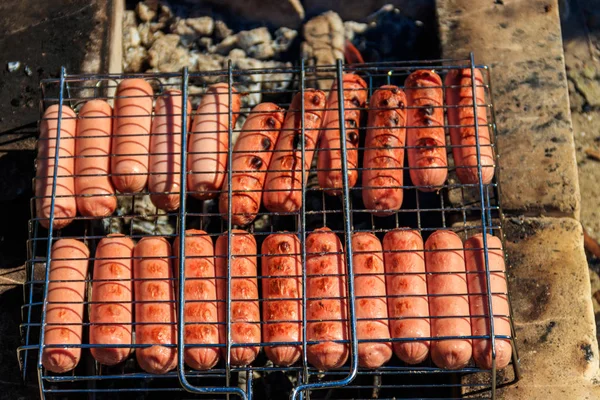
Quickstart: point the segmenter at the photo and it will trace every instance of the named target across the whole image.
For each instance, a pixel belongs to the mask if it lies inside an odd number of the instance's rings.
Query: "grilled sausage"
[[[460,239],[455,233],[448,231],[436,231],[427,240],[425,245],[426,267],[428,275],[427,282],[430,308],[432,337],[467,337],[471,335],[471,327],[469,317],[469,302],[468,298],[463,247]],[[464,367],[470,360],[472,353],[472,344],[470,339],[447,339],[432,341],[431,348],[432,361],[439,367],[449,369],[458,369]]]
[[[220,321],[226,324],[227,275],[229,270],[231,277],[231,339],[234,344],[256,344],[255,346],[231,347],[231,364],[244,366],[253,362],[261,349],[258,345],[261,341],[260,314],[258,299],[257,266],[256,256],[257,252],[256,242],[253,236],[244,230],[232,230],[231,251],[232,258],[230,267],[228,269],[228,241],[227,232],[217,238],[216,247],[217,293]],[[223,348],[222,357],[226,357],[226,348]],[[221,343],[226,343],[226,337],[221,337]],[[222,329],[223,334],[227,333]]]
[[[123,193],[137,193],[143,190],[148,178],[148,159],[150,140],[149,132],[151,128],[152,114],[153,91],[149,83],[142,79],[124,79],[117,87],[114,109],[114,127],[113,131],[111,167],[112,181],[116,189]]]
[[[403,199],[403,180],[404,148],[406,133],[406,113],[405,109],[406,99],[404,93],[394,85],[386,85],[375,91],[370,100],[368,118],[368,129],[365,144],[362,179],[363,188],[362,195],[365,207],[370,210],[377,216],[387,216],[400,209]]]
[[[427,298],[427,288],[423,250],[423,242],[421,236],[417,231],[394,230],[389,232],[384,236],[383,243],[386,277],[391,336],[395,339],[413,339],[430,337],[429,305]],[[430,344],[428,340],[420,341],[397,341],[393,343],[394,352],[398,358],[409,364],[417,364],[422,362],[428,357]]]
[[[390,359],[392,354],[392,347],[390,342],[368,342],[369,339],[390,339],[384,270],[384,264],[381,244],[378,238],[371,233],[362,232],[352,235],[353,262],[356,300],[357,338],[366,342],[358,343],[358,357],[360,366],[373,369],[380,367]]]
[[[264,240],[261,250],[262,255],[261,268],[263,279],[262,283],[263,315],[263,342],[268,343],[282,343],[291,342],[295,344],[281,344],[265,347],[266,356],[276,365],[283,366],[289,366],[295,363],[301,355],[301,348],[298,342],[302,341],[302,265],[300,255],[301,249],[300,242],[295,235],[289,233],[271,234]]]
[[[82,215],[92,217],[105,217],[110,215],[115,211],[117,204],[115,193],[110,177],[110,159],[112,128],[112,109],[109,104],[102,100],[90,100],[80,109],[75,144],[75,188],[77,208]]]
[[[171,251],[169,243],[163,237],[144,237],[136,245],[134,249],[134,274],[135,282],[134,286],[136,330],[136,344],[149,344],[153,346],[136,349],[136,356],[138,363],[142,369],[150,373],[163,374],[175,368],[177,361],[177,348],[164,345],[177,345],[177,329],[176,324],[175,301],[173,290],[173,276],[170,257]]]
[[[192,129],[190,133],[188,165],[188,189],[191,195],[202,200],[217,197],[218,193],[222,186],[227,165],[227,153],[229,145],[229,112],[230,104],[228,83],[219,83],[211,86],[203,97],[193,121]],[[238,92],[232,86],[231,105],[232,118],[231,123],[231,130],[235,125],[239,114],[241,102]]]
[[[487,291],[483,238],[480,233],[465,241],[465,252],[466,268],[469,273],[467,277],[470,299],[471,327],[473,336],[490,335],[489,322],[489,306]],[[505,267],[502,249],[502,243],[498,237],[487,235],[488,257],[488,265],[490,273],[490,286],[492,294],[492,303],[494,319],[494,335],[503,335],[508,337],[512,334],[509,319],[509,309],[505,271]],[[473,357],[477,365],[482,368],[492,369],[492,357],[491,340],[481,339],[473,339]],[[496,368],[502,369],[506,367],[510,361],[512,354],[512,347],[509,339],[495,339],[496,361]]]
[[[307,345],[307,361],[320,370],[327,370],[341,367],[346,362],[349,352],[348,343],[340,343],[335,341],[348,340],[346,300],[346,267],[341,243],[337,236],[327,228],[319,228],[308,235],[306,241],[306,272],[308,276],[306,285],[307,297],[307,342],[315,341],[319,343]]]
[[[131,239],[120,234],[112,234],[100,241],[96,249],[94,265],[92,288],[92,304],[90,310],[90,319],[89,342],[93,345],[131,345],[132,341],[132,258],[134,245]],[[126,359],[131,352],[131,348],[122,348],[94,347],[90,349],[93,356],[99,363],[111,366],[118,364]]]
[[[451,70],[445,78],[447,104],[454,107],[448,109],[448,124],[455,127],[450,127],[450,137],[453,147],[453,153],[457,176],[463,184],[478,184],[476,137],[472,87],[471,69]],[[485,98],[485,91],[483,77],[480,71],[476,68],[474,80],[477,86],[475,91],[477,106],[477,119],[479,131],[480,158],[482,167],[482,184],[488,184],[492,181],[494,173],[494,161],[487,118],[487,110]]]
[[[407,112],[407,140],[408,161],[412,183],[420,190],[426,192],[434,191],[444,184],[447,177],[447,160],[444,124],[443,94],[441,77],[432,70],[417,70],[409,75],[405,81],[405,90],[409,108]]]
[[[284,116],[280,108],[272,103],[261,103],[252,109],[252,113],[244,123],[242,130],[233,148],[231,180],[232,184],[232,223],[236,225],[245,225],[253,221],[256,217],[260,207],[263,187],[267,170],[273,154],[273,149],[279,135]],[[220,212],[224,218],[228,219],[228,181],[223,186],[223,191],[220,196],[219,207]]]
[[[55,206],[54,213],[55,217],[53,227],[58,230],[71,223],[76,214],[76,201],[74,195],[74,165],[76,121],[76,116],[72,109],[63,104],[62,109],[59,156],[57,171]],[[51,210],[52,191],[56,145],[56,141],[58,130],[59,105],[52,105],[46,109],[40,125],[40,139],[38,143],[37,171],[35,183],[36,207],[36,214],[41,225],[48,229]]]
[[[184,335],[186,345],[205,345],[201,347],[186,347],[185,352],[185,361],[190,367],[200,370],[207,370],[213,367],[219,360],[219,334],[216,284],[215,279],[214,249],[211,238],[202,230],[191,229],[186,231],[185,248],[185,304],[184,311],[186,324]],[[179,262],[179,237],[173,244],[174,252]]]
[[[82,345],[82,327],[84,307],[85,280],[87,275],[89,251],[85,243],[72,239],[60,239],[53,244],[52,249],[49,277],[44,345]],[[77,347],[62,348],[56,347],[43,349],[42,364],[46,369],[56,373],[63,373],[74,369],[80,360],[81,348]]]
[[[304,93],[304,105],[305,109],[304,122],[304,144],[305,148],[304,167],[304,181],[302,177],[302,146],[301,137],[302,119],[301,106],[303,97],[301,92],[296,94],[286,114],[285,119],[268,171],[264,187],[263,201],[266,208],[272,212],[296,212],[302,207],[302,185],[306,184],[315,149],[317,144],[325,107],[325,95],[322,91],[314,89],[307,89]]]
[[[340,136],[341,132],[339,118],[338,85],[336,81],[332,86],[327,102],[327,110],[323,124],[324,130],[320,139],[318,159],[318,181],[321,188],[328,189],[326,193],[333,195],[341,195],[342,185],[342,173]],[[348,178],[348,187],[354,187],[358,177],[358,162],[359,126],[361,119],[361,113],[367,102],[367,83],[357,75],[348,73],[343,75],[343,92],[345,112],[344,116],[346,131]]]
[[[150,172],[148,186],[151,200],[156,207],[164,210],[171,211],[178,209],[180,201],[180,175],[181,167],[180,163],[182,134],[182,95],[180,90],[168,90],[156,100],[155,113],[152,123],[150,145]],[[191,110],[191,104],[188,99],[187,110]],[[189,129],[189,114],[185,129]]]

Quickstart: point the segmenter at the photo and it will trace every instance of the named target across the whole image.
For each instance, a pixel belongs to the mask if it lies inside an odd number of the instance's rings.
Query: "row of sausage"
[[[356,232],[352,237],[356,327],[359,366],[375,370],[389,361],[393,353],[407,364],[418,364],[430,357],[436,366],[448,369],[461,369],[473,359],[480,368],[492,368],[488,293],[482,235],[475,235],[463,243],[454,232],[436,230],[424,244],[418,231],[397,229],[387,233],[382,242],[372,233]],[[251,364],[263,346],[267,357],[277,366],[290,366],[298,361],[302,353],[303,296],[301,243],[294,233],[274,233],[265,238],[261,250],[261,276],[257,270],[257,245],[254,236],[242,230],[231,231],[231,264],[228,269],[228,236],[220,235],[214,246],[210,236],[199,230],[187,230],[185,244],[185,295],[184,314],[185,362],[191,369],[206,370],[214,367],[225,352],[227,279],[230,275],[231,364],[241,366]],[[99,242],[96,250],[91,288],[89,341],[93,357],[101,364],[117,365],[132,353],[132,333],[134,326],[136,346],[136,357],[140,367],[149,373],[166,373],[177,366],[176,294],[179,283],[171,261],[179,258],[179,241],[172,246],[163,237],[144,237],[136,244],[123,235],[110,235]],[[343,367],[349,356],[349,344],[346,264],[341,241],[329,228],[320,228],[306,236],[306,349],[308,362],[321,371]],[[62,239],[54,242],[50,267],[43,357],[42,364],[50,371],[60,373],[75,369],[81,355],[82,332],[89,250],[84,243],[74,239]],[[496,368],[504,368],[511,360],[509,309],[502,246],[498,238],[488,234],[490,287],[492,298]],[[263,293],[259,299],[259,279]]]
[[[154,204],[159,208],[171,211],[179,208],[182,98],[181,92],[172,89],[157,97],[153,115],[153,90],[143,79],[125,79],[118,86],[114,110],[103,100],[89,100],[80,110],[79,117],[66,105],[62,105],[62,123],[55,198],[54,227],[58,229],[69,224],[78,212],[87,217],[105,217],[112,214],[116,207],[115,189],[122,193],[138,193],[147,186]],[[231,209],[233,225],[246,225],[254,220],[262,203],[270,212],[297,212],[301,207],[302,193],[315,151],[319,150],[317,166],[319,184],[328,194],[339,195],[343,186],[338,90],[335,82],[328,97],[321,90],[309,89],[295,95],[287,112],[272,103],[261,103],[251,111],[233,148]],[[404,91],[391,84],[375,90],[369,101],[362,179],[362,193],[365,207],[380,216],[390,215],[402,206],[404,152],[406,144],[412,183],[423,191],[438,190],[447,179],[447,163],[442,80],[434,71],[418,70],[407,77]],[[187,191],[201,200],[220,196],[220,212],[227,217],[229,200],[226,176],[230,124],[234,126],[240,112],[240,94],[223,83],[210,86],[202,99],[190,128],[187,163]],[[471,69],[451,70],[446,77],[447,116],[457,175],[463,184],[479,183]],[[55,104],[47,109],[41,124],[36,185],[37,215],[42,225],[49,225],[59,109]],[[358,179],[358,150],[361,115],[367,108],[367,83],[356,74],[345,74],[343,78],[344,113],[349,187],[354,187]],[[494,164],[486,113],[485,90],[481,73],[476,69],[475,80],[482,183],[490,183],[494,174]],[[302,164],[301,137],[302,117],[304,129],[304,162]]]

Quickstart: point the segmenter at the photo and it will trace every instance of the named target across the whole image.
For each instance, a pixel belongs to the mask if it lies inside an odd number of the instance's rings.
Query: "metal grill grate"
[[[194,371],[184,364],[184,321],[177,317],[178,357],[177,368],[161,376],[144,372],[131,356],[122,364],[110,367],[99,364],[91,356],[90,349],[116,346],[88,344],[91,274],[95,251],[99,241],[109,233],[121,232],[136,240],[153,235],[179,240],[179,254],[185,255],[186,228],[204,229],[213,241],[220,236],[228,237],[227,267],[232,264],[232,208],[229,200],[227,220],[223,219],[214,200],[202,201],[187,196],[185,167],[181,172],[180,208],[172,213],[152,210],[142,215],[137,212],[147,191],[137,195],[117,193],[119,207],[113,216],[102,219],[78,215],[70,225],[60,230],[53,229],[58,168],[54,169],[49,229],[43,228],[35,214],[35,198],[31,201],[32,217],[29,226],[27,281],[24,286],[23,323],[21,327],[23,344],[18,351],[24,378],[37,371],[42,398],[61,398],[65,396],[99,398],[129,397],[134,394],[153,397],[169,392],[183,398],[193,392],[207,398],[238,396],[244,398],[405,398],[459,399],[466,394],[480,398],[495,398],[497,386],[515,383],[519,376],[517,356],[511,319],[511,336],[494,335],[494,318],[488,318],[491,335],[460,337],[470,339],[485,338],[510,339],[513,353],[509,367],[501,371],[480,369],[471,361],[467,367],[452,371],[439,368],[429,359],[418,365],[405,364],[395,356],[384,366],[374,370],[359,367],[352,242],[352,233],[372,232],[380,239],[392,229],[417,230],[425,240],[435,230],[451,230],[465,238],[482,232],[487,282],[490,278],[486,233],[503,238],[497,178],[492,183],[462,184],[457,180],[451,154],[453,146],[446,138],[450,177],[438,191],[424,192],[410,182],[408,164],[404,164],[404,202],[400,210],[387,217],[374,217],[363,203],[361,179],[354,187],[349,187],[346,140],[341,140],[343,185],[341,196],[330,196],[315,183],[316,168],[304,169],[305,141],[299,143],[302,160],[302,177],[308,176],[308,184],[302,186],[302,207],[295,213],[272,213],[262,207],[253,223],[244,228],[254,235],[257,243],[258,286],[268,277],[260,269],[262,259],[261,244],[269,234],[285,231],[297,235],[301,243],[299,255],[302,261],[302,336],[300,361],[289,367],[274,366],[261,351],[252,365],[242,367],[231,365],[230,350],[238,346],[231,339],[231,272],[226,275],[226,320],[221,323],[226,330],[225,357],[209,371]],[[307,67],[303,62],[295,68],[264,70],[239,70],[231,67],[222,71],[174,74],[108,75],[68,75],[63,68],[60,78],[42,81],[41,111],[53,104],[68,105],[76,110],[89,99],[114,100],[116,84],[126,78],[141,77],[156,84],[156,96],[171,88],[180,89],[183,95],[181,122],[196,114],[186,105],[189,98],[194,105],[203,94],[189,92],[192,84],[205,88],[214,81],[227,82],[230,106],[233,87],[243,87],[251,74],[271,83],[269,90],[240,90],[242,97],[258,95],[287,109],[294,93],[306,91],[307,77],[340,81],[344,73],[353,72],[362,76],[368,84],[369,98],[380,85],[395,84],[402,89],[406,76],[418,69],[434,70],[443,78],[449,71],[460,68],[482,69],[485,81],[486,105],[497,171],[497,152],[494,145],[495,124],[488,67],[475,64],[472,54],[469,59],[404,62]],[[347,302],[350,357],[342,368],[320,372],[307,362],[307,308],[306,237],[314,229],[327,226],[342,240],[347,266]],[[65,347],[82,349],[82,359],[74,370],[65,374],[55,374],[43,368],[41,361],[45,328],[52,245],[59,237],[82,240],[90,250],[89,265],[83,322],[83,344]],[[184,285],[185,257],[171,256],[177,290],[177,316],[184,315],[185,297]],[[229,143],[233,143],[240,126],[232,126],[233,112],[229,107]],[[344,91],[338,85],[339,116],[344,121]],[[509,295],[493,292],[487,284],[488,316],[491,312],[491,295]],[[233,146],[229,146],[227,171],[232,171]],[[188,151],[181,151],[181,166],[187,165]],[[228,198],[232,196],[231,174],[227,174]],[[188,136],[181,134],[182,149],[188,149]],[[251,109],[245,104],[240,111],[241,116],[247,116]],[[150,345],[132,344],[131,349],[141,349]],[[346,138],[346,127],[341,123],[341,138]],[[362,140],[359,147],[362,160],[364,145]],[[306,134],[303,117],[300,132]],[[58,132],[63,121],[58,113]],[[480,160],[480,144],[477,140],[477,155]],[[473,79],[472,90],[475,99],[476,84]],[[474,130],[479,131],[478,121],[475,117]],[[305,114],[304,99],[301,104],[301,114]],[[364,138],[367,127],[359,130]],[[133,318],[132,332],[138,325]],[[480,104],[472,110],[477,115]],[[262,350],[268,343],[258,343]],[[444,111],[452,107],[443,103]],[[390,341],[411,341],[405,338]],[[360,159],[359,175],[363,169]],[[60,135],[55,146],[60,146]],[[446,136],[449,125],[445,123]]]

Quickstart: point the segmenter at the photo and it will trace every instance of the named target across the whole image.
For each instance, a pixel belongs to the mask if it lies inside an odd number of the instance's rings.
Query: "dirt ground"
[[[579,173],[579,180],[581,195],[581,221],[588,234],[596,240],[600,240],[600,161],[587,155],[586,151],[600,151],[600,0],[570,0],[563,13],[562,24],[566,66],[568,75],[573,127]],[[600,260],[588,253],[594,308],[596,314],[597,326],[600,331]]]

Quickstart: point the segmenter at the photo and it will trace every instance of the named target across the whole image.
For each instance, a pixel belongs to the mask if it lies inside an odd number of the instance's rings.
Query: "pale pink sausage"
[[[428,275],[427,281],[430,309],[432,338],[453,336],[464,337],[471,336],[471,329],[463,247],[461,239],[454,232],[446,231],[436,231],[427,240],[425,245],[426,267]],[[472,355],[472,344],[470,339],[447,339],[443,340],[433,340],[431,344],[431,354],[433,362],[439,367],[449,369],[460,369],[467,365]]]
[[[308,89],[303,93],[297,93],[294,97],[286,114],[284,122],[267,174],[264,187],[263,201],[266,208],[272,212],[296,212],[302,207],[302,186],[306,184],[319,136],[326,100],[324,92],[314,89]],[[304,161],[304,182],[302,178],[302,122],[304,122],[304,144],[305,148]],[[304,117],[301,112],[303,96],[305,110]]]
[[[232,198],[231,202],[232,216],[232,223],[236,225],[246,225],[255,219],[260,208],[263,188],[268,167],[272,157],[274,147],[279,135],[284,116],[281,108],[273,103],[262,103],[254,107],[245,122],[233,149],[231,178],[232,186]],[[228,219],[228,204],[229,200],[228,185],[227,180],[224,184],[219,203],[219,210],[224,219]]]
[[[469,184],[478,184],[476,137],[472,86],[471,69],[451,70],[445,78],[446,92],[446,101],[449,107],[447,113],[449,125],[455,126],[450,128],[450,137],[453,148],[453,153],[457,176],[462,183]],[[478,136],[480,148],[480,157],[482,168],[482,184],[488,184],[492,181],[494,174],[494,160],[487,118],[487,110],[483,77],[479,69],[475,69],[475,82],[477,86],[475,90],[477,107]]]
[[[378,238],[371,233],[359,232],[352,235],[353,262],[356,302],[355,309],[357,321],[357,340],[382,339],[390,339],[386,293],[386,287],[384,271],[384,263],[381,244]],[[379,368],[391,358],[392,352],[391,342],[364,342],[358,344],[359,365],[371,369]]]
[[[111,167],[112,181],[116,189],[123,193],[136,193],[144,190],[148,177],[148,158],[150,143],[150,132],[152,117],[153,90],[149,83],[142,79],[125,79],[118,85],[115,99]]]
[[[323,130],[319,141],[318,168],[318,179],[320,188],[327,189],[326,193],[330,195],[341,195],[343,184],[342,180],[341,149],[340,137],[341,133],[341,123],[339,119],[338,82],[334,82],[328,97],[327,108],[323,123]],[[344,116],[346,131],[347,165],[348,169],[348,187],[354,187],[358,178],[358,160],[359,128],[361,120],[361,115],[367,102],[367,84],[360,76],[350,73],[343,75],[342,87],[345,111]]]
[[[407,148],[408,161],[412,183],[421,191],[428,192],[436,190],[443,185],[447,177],[447,163],[446,144],[444,124],[443,93],[441,77],[432,70],[417,70],[407,77],[405,84],[405,91],[409,108],[407,112],[407,137]]]
[[[288,233],[270,234],[264,241],[261,248],[262,258],[261,263],[262,279],[263,339],[265,343],[275,342],[279,343],[292,342],[296,343],[288,345],[283,344],[265,347],[266,356],[276,365],[283,366],[289,366],[295,363],[301,355],[301,346],[296,344],[302,340],[302,264],[300,255],[301,251],[300,241],[296,235]]]
[[[169,90],[156,99],[155,112],[152,122],[150,145],[150,172],[148,184],[151,200],[156,207],[168,211],[179,209],[180,197],[180,177],[181,167],[180,163],[182,134],[182,95],[180,90]],[[191,104],[188,99],[187,110],[191,112]],[[189,113],[188,115],[186,131],[189,127]]]
[[[90,344],[108,345],[112,344],[121,345],[132,345],[132,258],[134,245],[131,239],[120,234],[112,234],[100,241],[96,249],[92,286],[92,304],[90,310],[90,323],[89,338]],[[99,363],[107,365],[115,365],[125,360],[130,354],[132,349],[123,347],[117,348],[91,348],[92,355]]]
[[[307,297],[307,342],[315,341],[319,343],[307,345],[307,361],[320,370],[327,370],[341,367],[347,360],[349,353],[348,343],[332,342],[340,340],[348,340],[347,306],[346,287],[346,266],[342,246],[338,237],[328,228],[318,228],[306,237],[306,265],[307,281],[306,285]]]
[[[394,230],[389,232],[384,236],[383,243],[389,311],[391,337],[397,339],[410,339],[427,338],[431,336],[429,316],[429,304],[427,298],[427,287],[423,249],[423,242],[421,236],[417,231]],[[397,357],[409,364],[417,364],[422,362],[428,357],[430,345],[429,339],[420,341],[398,341],[393,344],[394,351]]]
[[[117,204],[115,193],[110,177],[110,161],[112,126],[112,109],[109,104],[102,100],[90,100],[80,109],[79,114],[75,144],[75,188],[77,207],[81,215],[92,217],[105,217],[110,215],[115,211]]]
[[[471,326],[473,336],[490,335],[489,322],[489,303],[487,293],[484,252],[483,247],[483,237],[480,233],[465,241],[465,257],[468,274],[467,278],[470,297]],[[494,335],[511,336],[511,331],[509,316],[509,308],[504,260],[501,241],[498,237],[487,235],[488,257],[488,265],[490,273],[490,286],[492,294],[492,300],[494,331]],[[473,357],[477,365],[482,368],[492,369],[492,357],[491,340],[481,339],[473,339]],[[495,340],[496,360],[496,368],[501,369],[506,367],[511,360],[512,348],[510,339],[496,339]]]
[[[144,237],[136,245],[134,249],[134,274],[135,282],[134,287],[136,331],[136,344],[151,344],[151,347],[140,348],[136,349],[136,358],[141,368],[149,373],[164,374],[177,366],[177,347],[168,347],[163,345],[177,345],[177,332],[173,275],[171,267],[171,248],[166,239],[161,237]]]
[[[195,369],[202,370],[207,370],[213,367],[219,360],[219,348],[220,338],[215,276],[214,250],[212,240],[204,230],[188,229],[186,233],[185,244],[185,302],[184,311],[186,324],[184,334],[186,348],[184,352],[186,364]],[[179,258],[179,237],[173,243],[174,251],[178,266]],[[206,345],[201,347],[188,347],[197,344]]]
[[[76,116],[73,110],[64,104],[62,110],[59,157],[57,171],[55,207],[54,212],[55,219],[53,224],[55,229],[60,229],[71,223],[76,214],[76,205],[74,183],[74,167],[76,120]],[[40,137],[38,144],[37,169],[35,183],[36,209],[36,215],[40,220],[41,225],[48,228],[51,209],[52,190],[56,147],[56,140],[58,131],[59,105],[52,105],[46,109],[40,125]]]
[[[189,151],[187,168],[189,173],[187,182],[190,195],[202,200],[217,197],[224,181],[226,171],[229,142],[229,87],[227,83],[218,83],[209,87],[200,104],[195,115],[189,137]],[[231,122],[232,130],[238,118],[241,104],[240,96],[236,89],[232,87],[231,106],[232,117]]]
[[[230,267],[228,269],[228,237],[226,232],[216,240],[216,248],[217,292],[220,322],[226,323],[227,319],[225,302],[227,298],[227,271],[231,276],[231,335],[232,343],[239,344],[256,344],[253,346],[231,347],[231,364],[244,366],[248,365],[254,361],[260,350],[258,345],[261,341],[260,312],[258,301],[257,262],[256,255],[257,251],[256,242],[253,236],[244,230],[232,230],[231,250],[232,258]],[[223,335],[220,343],[226,343],[226,339]],[[226,349],[224,347],[222,353],[224,358]],[[221,333],[226,334],[225,328]]]
[[[78,240],[70,239],[60,239],[53,244],[52,249],[49,277],[44,345],[82,345],[82,326],[84,309],[85,283],[87,275],[89,251],[86,245]],[[50,348],[46,347],[43,351],[42,358],[42,363],[45,368],[56,373],[62,373],[73,370],[78,364],[81,354],[81,348],[73,347],[58,347]]]

